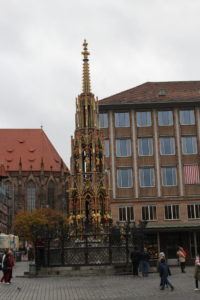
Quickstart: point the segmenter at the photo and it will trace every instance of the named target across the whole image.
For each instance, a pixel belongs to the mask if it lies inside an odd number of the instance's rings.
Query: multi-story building
[[[111,210],[114,222],[133,222],[137,224],[140,220],[148,222],[146,230],[146,244],[155,253],[163,249],[169,258],[176,258],[176,246],[182,245],[191,257],[200,252],[200,176],[199,171],[200,155],[200,81],[192,82],[148,82],[99,101],[100,119],[100,124],[105,136],[105,158],[110,177],[110,184],[112,188]]]
[[[56,150],[42,129],[0,129],[0,159],[7,173],[7,178],[2,179],[8,200],[7,203],[9,207],[9,218],[8,231],[12,233],[12,221],[14,216],[18,211],[23,210],[31,211],[35,209],[47,207],[66,212],[67,205],[66,192],[68,188],[69,170]]]

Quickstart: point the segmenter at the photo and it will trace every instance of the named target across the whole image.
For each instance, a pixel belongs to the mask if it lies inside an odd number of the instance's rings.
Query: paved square
[[[10,285],[0,284],[0,299],[5,300],[61,300],[65,299],[74,300],[107,300],[116,299],[125,300],[136,299],[140,300],[145,299],[163,300],[167,299],[178,300],[200,299],[200,292],[195,292],[194,289],[193,267],[186,268],[187,274],[181,274],[179,268],[171,268],[172,274],[170,278],[175,287],[175,291],[171,291],[169,288],[162,291],[159,290],[159,278],[158,274],[150,274],[148,278],[135,278],[131,275],[111,276],[72,277],[71,278],[65,277],[35,278],[17,278],[14,276],[21,275],[27,263],[17,263],[17,267],[14,271],[13,283]]]

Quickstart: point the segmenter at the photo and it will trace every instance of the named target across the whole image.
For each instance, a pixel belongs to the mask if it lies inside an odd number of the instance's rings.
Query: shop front
[[[164,252],[167,258],[171,264],[177,264],[177,256],[176,254],[179,246],[183,247],[187,253],[187,263],[192,264],[196,255],[200,253],[200,224],[184,224],[177,226],[173,225],[165,227],[157,227],[157,228],[149,226],[145,229],[144,244],[148,249],[150,253],[153,260],[157,259],[160,252]]]

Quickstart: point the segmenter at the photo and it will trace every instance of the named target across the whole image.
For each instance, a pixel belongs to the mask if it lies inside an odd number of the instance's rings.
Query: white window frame
[[[100,113],[99,116],[99,127],[102,128],[108,128],[108,113]],[[104,126],[101,126],[101,121],[103,124],[102,125]],[[103,121],[102,119],[103,117]]]
[[[126,167],[120,167],[122,168],[117,168],[117,187],[119,188],[123,188],[121,189],[126,188],[132,188],[133,186],[133,181],[132,168]],[[120,179],[120,183],[121,181],[121,179],[119,177],[120,175],[120,171],[125,171],[125,170],[129,171],[130,176],[129,181],[130,181],[130,185],[126,186],[120,186],[119,183],[119,179]]]
[[[116,157],[130,157],[131,155],[131,140],[129,139],[124,139],[126,138],[121,139],[117,138],[115,143],[116,145]],[[127,155],[123,155],[117,151],[120,149],[121,151],[121,146],[118,145],[119,142],[119,145],[121,141],[125,141],[127,142],[126,145]]]
[[[157,209],[156,205],[145,205],[147,206],[142,206],[142,220],[147,221],[156,221],[157,219]],[[147,209],[147,218],[143,218],[143,209]],[[152,214],[152,219],[151,217]],[[152,213],[151,211],[152,209]]]
[[[182,150],[182,154],[187,155],[194,155],[198,153],[197,148],[197,137],[195,136],[182,136],[181,138]],[[193,143],[193,148],[194,148],[195,152],[190,153],[186,152],[184,152],[184,139],[189,139],[189,138],[193,139],[193,142],[194,143],[195,140],[195,148],[194,145]]]
[[[167,167],[163,167],[161,168],[162,180],[162,185],[166,187],[177,186],[177,171],[176,167],[171,167],[165,166]],[[175,184],[169,185],[170,184],[165,184],[164,179],[164,175],[166,178],[166,173],[165,176],[163,172],[167,169],[174,169],[175,171]]]
[[[151,137],[139,137],[138,140],[138,156],[153,156],[153,138]],[[152,150],[148,152],[150,153],[148,154],[142,154],[141,151],[143,148],[142,146],[142,148],[140,147],[142,144],[142,140],[146,140],[145,139],[147,140],[148,138],[148,149]]]
[[[134,209],[133,206],[128,205],[126,206],[122,206],[118,207],[118,220],[121,222],[134,221]],[[124,220],[120,220],[120,209],[126,210],[125,211],[125,218]],[[130,216],[130,220],[128,220],[128,210],[132,210],[132,212],[129,212]],[[131,218],[131,214],[133,217],[133,218]],[[123,213],[122,214],[123,216]]]
[[[164,156],[175,155],[175,138],[173,137],[162,137],[164,136],[160,137],[159,141],[160,143],[160,155]],[[173,152],[169,154],[162,153],[162,140],[166,140],[169,139],[173,141],[172,146],[173,144]],[[171,144],[170,147],[171,149]]]
[[[150,187],[155,187],[155,171],[153,167],[146,167],[142,168],[143,167],[139,168],[139,172],[140,186],[141,188]],[[153,177],[153,185],[142,185],[141,182],[141,174],[142,176],[141,171],[143,170],[145,169],[149,169],[153,170],[152,174],[149,175]],[[144,178],[143,181],[144,183]]]
[[[183,125],[195,125],[195,114],[194,109],[189,109],[187,110],[181,110],[179,111],[180,119],[180,124]],[[184,115],[182,113],[186,111],[189,112],[193,112],[193,118],[194,116],[193,121],[192,123],[189,123],[185,122],[184,117]]]
[[[124,128],[129,127],[130,127],[130,116],[129,112],[117,112],[119,113],[115,113],[115,127],[118,128],[123,127],[121,128],[126,127]],[[120,115],[124,115],[124,120],[126,120],[125,123],[127,124],[122,125],[120,124],[118,116]]]
[[[188,217],[189,220],[200,219],[200,203],[192,203],[194,204],[189,204],[187,205]],[[190,211],[189,213],[189,207],[193,207],[194,217],[194,218],[191,217],[190,219],[189,215]],[[199,211],[199,217],[195,217],[197,216],[197,208]]]
[[[164,110],[162,111],[158,111],[158,125],[161,126],[172,126],[173,124],[173,111],[171,110]],[[165,112],[171,113],[171,118],[172,116],[171,121],[170,123],[166,125],[167,124],[163,124],[162,112],[163,113],[167,113]]]
[[[179,205],[177,204],[171,204],[173,205],[169,204],[171,205],[165,205],[164,208],[165,212],[164,210],[164,219],[167,220],[171,220],[169,221],[174,220],[180,220],[180,212]],[[170,207],[171,213],[172,218],[166,218],[166,207]],[[178,209],[178,218],[175,218],[174,215],[173,207],[177,207]]]
[[[138,111],[137,113],[136,111],[137,126],[138,127],[151,127],[152,125],[152,118],[151,111]],[[142,114],[140,113],[145,113],[150,114],[150,118],[148,117],[145,119],[149,120],[147,119],[149,118],[150,122],[149,123],[147,122],[144,126],[142,123],[141,125],[139,121],[140,119],[139,114]]]

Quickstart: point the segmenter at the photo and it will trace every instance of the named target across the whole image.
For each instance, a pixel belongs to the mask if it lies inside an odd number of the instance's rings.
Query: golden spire
[[[88,64],[89,60],[88,57],[90,54],[87,48],[88,43],[87,43],[85,39],[83,45],[83,53],[82,51],[83,59],[83,84],[82,89],[83,93],[90,93],[90,79],[89,66],[89,62]]]

